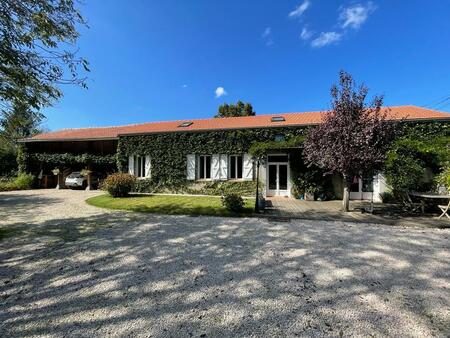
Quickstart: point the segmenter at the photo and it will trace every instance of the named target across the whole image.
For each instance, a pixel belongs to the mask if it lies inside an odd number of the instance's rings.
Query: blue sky
[[[429,105],[450,112],[450,101],[435,105],[450,96],[450,0],[423,1],[415,0],[375,0],[371,2],[314,0],[252,1],[170,0],[150,1],[142,0],[118,1],[98,1],[86,1],[80,8],[89,23],[89,29],[83,28],[79,42],[80,54],[90,61],[90,70],[87,90],[76,87],[63,86],[64,98],[53,107],[45,110],[46,118],[45,125],[51,129],[114,125],[175,119],[212,117],[221,103],[241,100],[252,103],[257,114],[328,109],[330,100],[329,89],[336,82],[339,70],[344,69],[369,87],[371,94],[385,94],[385,105]]]

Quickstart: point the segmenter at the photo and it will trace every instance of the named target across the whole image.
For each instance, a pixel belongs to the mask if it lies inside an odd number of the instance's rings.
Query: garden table
[[[448,199],[450,205],[450,195],[443,195],[435,193],[430,193],[414,192],[410,192],[409,195],[420,199],[422,213],[424,213],[425,205],[425,200],[429,199],[433,200],[434,199]],[[446,205],[443,210],[441,209],[444,213],[440,216],[441,218],[444,214],[445,215],[450,218],[447,213],[449,211]]]

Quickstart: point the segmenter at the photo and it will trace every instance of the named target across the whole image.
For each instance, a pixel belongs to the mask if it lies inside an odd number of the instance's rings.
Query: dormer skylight
[[[184,128],[187,127],[191,126],[193,123],[194,122],[189,121],[188,122],[184,122],[179,125],[178,127]]]
[[[271,118],[271,122],[284,122],[285,120],[286,119],[282,116],[275,116]]]

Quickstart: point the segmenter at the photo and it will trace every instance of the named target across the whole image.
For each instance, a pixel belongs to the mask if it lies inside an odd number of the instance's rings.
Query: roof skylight
[[[271,118],[271,122],[284,122],[285,120],[286,119],[282,116],[275,116]]]
[[[189,122],[184,122],[179,125],[178,127],[182,127],[183,128],[191,126],[193,123],[194,122],[187,121]]]

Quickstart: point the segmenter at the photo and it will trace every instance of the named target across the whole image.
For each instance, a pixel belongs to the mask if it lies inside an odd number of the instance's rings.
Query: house
[[[42,176],[51,175],[51,170],[58,166],[66,176],[72,171],[88,167],[93,170],[108,173],[116,171],[127,171],[141,179],[147,179],[149,186],[164,186],[175,191],[177,186],[201,186],[210,182],[221,181],[233,183],[255,181],[255,165],[248,151],[253,142],[280,141],[304,134],[308,129],[320,124],[325,112],[288,113],[242,117],[219,118],[158,122],[111,127],[67,129],[40,134],[28,139],[22,140],[23,148],[23,166],[29,171]],[[293,181],[293,172],[292,165],[294,153],[291,149],[275,150],[268,152],[265,163],[260,167],[259,177],[264,185],[264,195],[269,196],[291,196]],[[389,119],[413,126],[438,125],[443,128],[450,128],[450,114],[414,106],[384,107],[387,111]],[[380,194],[386,190],[386,183],[381,173],[371,177],[355,177],[351,191],[351,199],[379,199]],[[338,182],[333,182],[333,188],[338,197],[343,187]]]

